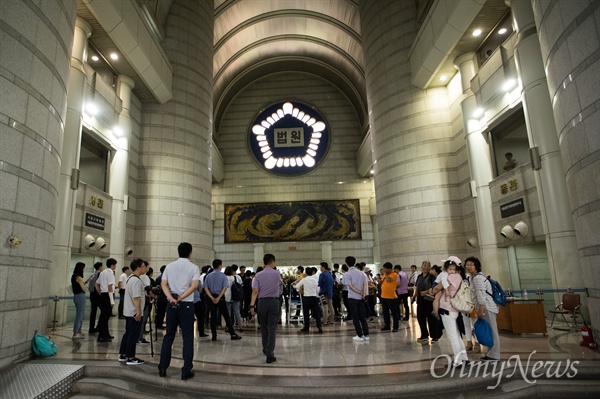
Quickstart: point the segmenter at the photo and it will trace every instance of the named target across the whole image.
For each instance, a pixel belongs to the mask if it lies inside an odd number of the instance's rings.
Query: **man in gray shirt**
[[[258,304],[258,314],[261,326],[263,353],[266,357],[266,363],[272,363],[276,361],[274,350],[276,339],[276,331],[279,318],[279,313],[281,306],[279,299],[283,288],[283,284],[280,273],[275,268],[275,257],[271,254],[265,254],[263,258],[263,262],[265,266],[264,270],[257,274],[252,283],[252,287],[253,291],[249,307],[252,315],[256,314],[255,306]]]
[[[352,341],[358,342],[369,341],[369,333],[366,318],[365,308],[363,303],[368,292],[366,275],[355,267],[356,260],[352,255],[345,258],[345,264],[349,267],[349,271],[343,275],[343,284],[348,286],[348,309],[355,327],[356,335]]]
[[[144,361],[135,357],[136,345],[142,326],[141,322],[145,304],[145,292],[144,285],[139,276],[146,273],[146,264],[140,259],[136,259],[131,262],[131,267],[132,273],[126,281],[123,312],[126,322],[126,329],[121,341],[119,362],[126,362],[127,365],[137,365],[145,363]]]

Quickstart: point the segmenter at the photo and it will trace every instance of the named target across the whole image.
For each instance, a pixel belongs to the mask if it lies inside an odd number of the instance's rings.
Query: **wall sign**
[[[251,151],[255,159],[263,168],[271,173],[282,176],[295,176],[304,174],[317,167],[326,155],[329,145],[329,134],[327,125],[323,117],[313,108],[298,102],[286,102],[272,105],[258,115],[254,122],[249,135],[249,143]]]
[[[105,218],[88,213],[86,213],[85,216],[85,226],[93,228],[104,231],[105,225]]]
[[[523,198],[518,199],[505,204],[500,205],[501,217],[506,218],[518,214],[525,212]]]

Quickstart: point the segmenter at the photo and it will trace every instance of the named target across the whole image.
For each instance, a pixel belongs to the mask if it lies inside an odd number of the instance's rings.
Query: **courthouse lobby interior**
[[[600,0],[0,0],[0,397],[128,397],[356,397],[537,397],[594,396],[600,393],[598,351],[581,345],[583,321],[598,338],[600,329]],[[221,330],[218,341],[194,341],[196,379],[181,382],[176,375],[182,362],[179,336],[168,378],[157,378],[162,331],[154,332],[154,346],[137,347],[144,366],[127,366],[118,362],[118,340],[102,345],[91,335],[78,342],[71,340],[75,306],[67,289],[75,263],[85,262],[85,279],[92,273],[93,262],[117,259],[117,274],[136,257],[146,259],[155,271],[176,259],[180,241],[193,244],[192,262],[201,267],[217,259],[256,270],[266,253],[274,253],[278,270],[287,271],[299,266],[340,263],[350,254],[377,272],[386,261],[406,270],[427,260],[440,265],[449,255],[480,258],[483,270],[517,298],[501,311],[514,311],[501,332],[502,361],[515,357],[558,363],[578,362],[576,377],[506,378],[496,387],[497,376],[444,376],[435,358],[452,352],[445,337],[437,345],[418,342],[419,326],[414,316],[395,333],[381,333],[379,322],[370,324],[371,342],[353,343],[353,323],[338,320],[321,334],[298,335],[299,324],[285,321],[278,329],[277,363],[265,365],[257,323],[245,323],[240,341],[229,341]],[[34,358],[30,344],[35,332],[48,334],[60,349],[52,358]],[[575,320],[552,316],[568,290],[582,303]],[[124,332],[124,321],[114,317],[109,324],[115,336]],[[44,396],[31,390],[47,383]],[[468,353],[475,362],[482,354]]]

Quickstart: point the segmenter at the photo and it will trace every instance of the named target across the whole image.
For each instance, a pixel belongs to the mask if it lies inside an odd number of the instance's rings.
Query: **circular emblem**
[[[300,103],[285,102],[276,104],[263,111],[255,120],[250,133],[250,147],[255,158],[268,172],[283,176],[297,176],[308,172],[320,164],[328,150],[329,140],[328,129],[323,117],[314,109]]]

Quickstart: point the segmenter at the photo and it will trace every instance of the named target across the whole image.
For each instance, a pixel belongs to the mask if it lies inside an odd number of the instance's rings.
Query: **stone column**
[[[360,5],[361,31],[365,64],[365,75],[375,175],[374,184],[377,202],[377,221],[379,225],[379,243],[381,262],[392,260],[401,264],[420,264],[423,259],[442,259],[446,255],[464,252],[465,242],[462,230],[462,214],[454,214],[459,196],[460,189],[452,153],[449,147],[452,137],[447,92],[445,88],[422,90],[412,85],[409,53],[417,33],[415,1],[378,0],[374,1],[361,0]]]
[[[56,233],[56,209],[62,185],[59,178],[66,116],[67,91],[76,15],[76,0],[58,0],[50,2],[0,1],[0,147],[0,370],[15,362],[28,359],[31,355],[31,340],[35,331],[46,332],[48,300],[51,276],[61,273],[62,284],[66,287],[63,271],[67,266],[61,265],[56,269],[52,266],[54,237]],[[21,241],[20,245],[11,245],[9,239],[16,235]]]
[[[135,242],[136,254],[149,260],[151,264],[165,264],[177,258],[177,246],[183,241],[191,243],[193,247],[192,259],[197,265],[210,264],[212,255],[212,224],[211,217],[212,183],[211,161],[212,153],[212,140],[213,78],[212,74],[214,15],[213,2],[205,0],[200,1],[182,0],[172,2],[165,28],[166,35],[162,45],[173,69],[173,98],[167,104],[143,104],[140,144],[140,154]]]
[[[126,216],[125,203],[127,194],[129,173],[128,174],[129,158],[129,143],[131,136],[132,129],[131,110],[131,102],[132,90],[135,84],[132,78],[122,75],[117,78],[117,92],[119,97],[122,101],[122,108],[119,118],[119,130],[114,132],[116,139],[115,144],[117,148],[112,160],[110,167],[110,171],[109,194],[113,197],[112,208],[110,254],[110,257],[117,259],[123,266],[127,266],[127,262],[123,261],[125,256],[125,242]]]
[[[87,60],[88,39],[92,31],[90,25],[81,18],[76,18],[70,70],[68,84],[66,117],[64,127],[64,137],[62,146],[60,172],[58,186],[58,202],[54,240],[53,261],[52,273],[50,277],[50,295],[64,296],[67,292],[66,287],[70,283],[71,269],[71,250],[77,189],[79,182],[78,173],[80,157],[83,114],[85,103],[85,89],[87,85],[87,76],[84,70],[84,64]],[[60,325],[66,321],[68,301],[58,301],[57,320]],[[48,310],[49,321],[53,319],[54,311],[51,306]],[[93,265],[87,265],[86,273],[90,275]]]
[[[332,241],[322,241],[320,242],[321,246],[321,257],[323,262],[327,262],[330,267],[331,267],[332,263]]]
[[[577,289],[584,288],[575,233],[557,133],[548,86],[536,31],[531,3],[523,1],[510,1],[513,23],[518,37],[514,52],[518,77],[521,82],[522,92],[522,99],[530,147],[537,147],[539,152],[541,168],[534,171],[539,199],[551,277],[554,287],[562,291],[570,287]],[[560,302],[560,295],[556,294],[555,299]]]
[[[505,266],[508,262],[506,250],[498,248],[493,217],[491,194],[489,184],[493,177],[489,146],[482,133],[480,120],[474,116],[477,106],[476,99],[471,89],[471,81],[476,73],[475,53],[469,52],[456,58],[454,64],[460,73],[463,95],[461,106],[465,136],[469,160],[470,173],[476,189],[476,196],[474,201],[481,261],[485,268],[486,273],[490,274],[504,286],[510,283],[510,272]]]
[[[253,243],[254,251],[254,262],[253,266],[255,267],[254,271],[256,271],[256,267],[260,266],[264,266],[263,260],[264,254],[264,248],[265,244],[263,243],[255,243],[254,245]]]
[[[562,264],[561,275],[567,274],[581,277],[589,294],[588,301],[590,315],[595,331],[600,329],[600,249],[600,235],[597,230],[600,225],[600,193],[597,188],[600,177],[600,136],[597,129],[600,124],[600,91],[598,87],[600,72],[600,61],[597,56],[600,50],[600,33],[598,25],[599,1],[542,2],[532,1],[541,53],[541,64],[547,75],[547,86],[555,124],[564,170],[557,170],[566,180],[566,191],[570,200],[567,204],[573,219],[577,239],[576,243],[578,251]],[[582,269],[578,269],[578,258]]]
[[[377,214],[377,209],[376,202],[375,198],[369,198],[369,209],[370,217],[372,225],[373,233],[373,246],[372,251],[373,257],[372,261],[378,268],[381,263],[380,251],[379,246],[379,226]]]

